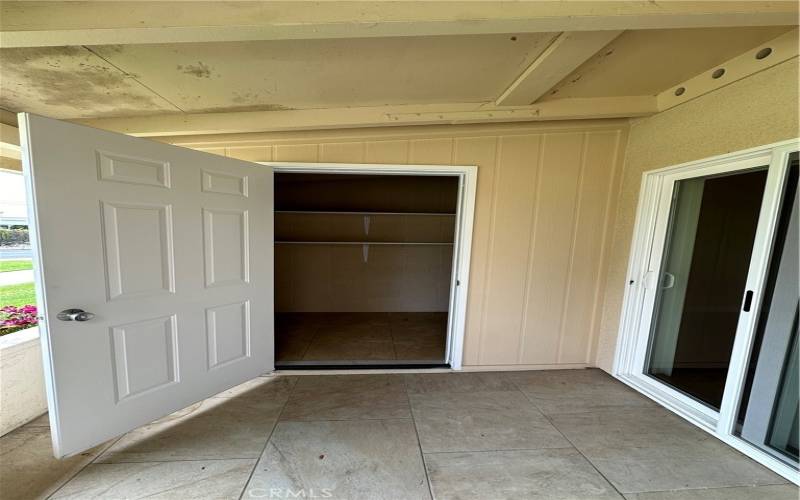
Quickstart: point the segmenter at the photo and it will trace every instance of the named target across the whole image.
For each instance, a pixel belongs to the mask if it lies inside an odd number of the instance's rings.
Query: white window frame
[[[372,175],[457,176],[459,183],[454,240],[453,263],[451,277],[445,364],[449,364],[452,370],[461,370],[463,366],[463,357],[470,264],[477,180],[477,166],[422,165],[364,164],[291,162],[257,162],[273,168],[274,172],[307,173],[326,173]]]
[[[790,153],[800,148],[800,138],[780,142],[650,171],[643,174],[628,268],[622,312],[612,374],[626,384],[796,484],[800,484],[800,473],[797,469],[733,434],[739,405],[744,389],[746,373],[755,337],[758,317],[779,214],[782,193],[788,171],[787,162]],[[751,311],[740,314],[721,407],[719,412],[649,376],[644,374],[656,288],[655,278],[660,272],[674,185],[677,180],[737,171],[765,165],[769,167],[745,290],[753,290]]]

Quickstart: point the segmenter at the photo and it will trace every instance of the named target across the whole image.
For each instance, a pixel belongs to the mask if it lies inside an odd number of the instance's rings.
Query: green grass
[[[36,305],[36,300],[34,286],[33,282],[13,285],[0,286],[0,307],[10,305],[16,306],[18,307],[26,305]]]
[[[4,261],[0,261],[0,272],[4,272],[24,270],[28,270],[32,269],[32,260],[6,260]]]

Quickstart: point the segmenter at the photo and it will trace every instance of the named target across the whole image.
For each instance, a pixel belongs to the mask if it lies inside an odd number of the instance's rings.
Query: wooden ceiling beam
[[[483,1],[377,2],[283,2],[168,2],[85,2],[16,1],[0,3],[0,47],[23,47],[128,44],[388,37],[611,30],[742,26],[797,25],[798,5],[796,1],[696,1],[664,2],[596,1],[550,2]]]
[[[649,115],[656,112],[656,102],[653,96],[624,97],[552,100],[532,106],[499,108],[490,103],[458,103],[345,108],[194,114],[172,114],[140,117],[81,119],[71,121],[94,127],[142,137],[260,132],[337,129],[419,125],[568,120],[608,118],[620,118]]]
[[[499,106],[519,106],[533,104],[541,97],[579,66],[618,36],[622,31],[609,30],[604,31],[563,32],[554,40],[540,56],[529,65],[526,69],[503,93],[494,103]]]
[[[742,79],[796,57],[799,55],[798,42],[800,35],[799,29],[794,29],[711,68],[689,79],[661,92],[656,96],[659,111],[664,111],[711,92]]]

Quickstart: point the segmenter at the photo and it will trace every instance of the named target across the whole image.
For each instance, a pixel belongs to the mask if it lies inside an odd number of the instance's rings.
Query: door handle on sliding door
[[[662,284],[662,289],[670,289],[670,288],[674,287],[676,280],[675,276],[671,273],[665,272],[663,277]]]
[[[753,296],[753,291],[751,290],[747,290],[745,296],[744,301],[743,308],[742,308],[744,312],[749,312],[751,309],[752,302]]]

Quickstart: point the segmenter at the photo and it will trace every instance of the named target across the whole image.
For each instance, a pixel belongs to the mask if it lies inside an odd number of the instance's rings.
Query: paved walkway
[[[12,285],[16,284],[25,283],[30,283],[34,281],[34,276],[32,270],[23,270],[19,271],[0,272],[0,286]]]
[[[453,373],[389,375],[283,376],[259,377],[97,447],[63,460],[53,459],[47,418],[40,418],[0,438],[0,481],[3,498],[33,498],[108,499],[157,497],[163,499],[263,499],[310,498],[422,500],[468,499],[697,500],[721,499],[798,500],[797,487],[598,370],[557,370],[534,372]]]

